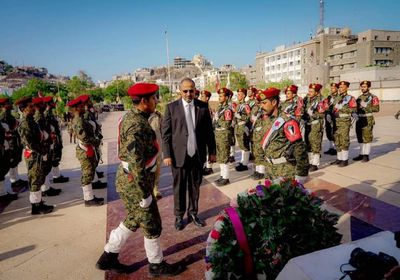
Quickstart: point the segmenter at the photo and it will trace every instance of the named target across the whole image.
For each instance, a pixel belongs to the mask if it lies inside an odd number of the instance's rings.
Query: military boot
[[[317,171],[318,170],[318,166],[316,165],[310,165],[309,170],[309,172]]]
[[[203,175],[209,175],[213,173],[213,169],[211,168],[206,168],[206,166],[203,170]]]
[[[243,165],[242,163],[239,163],[239,165],[235,167],[236,171],[240,172],[248,170],[248,169],[247,165]]]
[[[368,162],[369,160],[369,155],[363,155],[362,163],[363,162]]]
[[[344,167],[348,166],[348,160],[343,160],[339,163],[339,167]]]
[[[20,179],[19,179],[16,181],[11,183],[11,187],[13,188],[22,187],[20,188],[24,187],[27,187],[28,185],[28,181]]]
[[[69,181],[69,177],[66,177],[62,175],[61,175],[58,177],[53,178],[53,183],[64,183]]]
[[[358,155],[358,156],[353,158],[354,161],[359,161],[363,160],[364,155],[360,155],[362,154]]]
[[[99,198],[95,196],[94,196],[92,200],[85,200],[85,207],[98,206],[100,206],[104,204],[104,198]]]
[[[342,161],[338,159],[330,163],[330,165],[340,165],[340,164]]]
[[[32,203],[32,207],[31,212],[32,215],[45,214],[51,213],[53,211],[54,207],[55,206],[50,205],[46,205],[42,200],[40,203]]]
[[[216,182],[216,185],[219,186],[224,186],[228,184],[230,184],[230,183],[229,179],[225,179],[223,177],[220,181]]]
[[[101,270],[109,270],[118,273],[127,273],[129,270],[129,266],[120,263],[118,259],[118,253],[111,253],[104,251],[100,258],[99,259],[96,264],[96,268],[100,269]]]
[[[329,148],[328,150],[324,152],[324,154],[333,155],[337,155],[337,153],[336,149],[332,148]]]
[[[177,275],[182,271],[182,267],[179,265],[175,265],[169,264],[164,261],[158,264],[150,263],[149,266],[149,277],[158,277],[173,276]]]
[[[42,196],[56,196],[60,194],[62,190],[60,189],[56,189],[51,187],[47,190],[42,192]]]
[[[217,180],[213,181],[216,183],[221,182],[219,181],[223,180],[223,178],[221,175]]]
[[[106,182],[102,182],[99,180],[95,182],[92,182],[92,189],[102,189],[107,187],[107,183]]]

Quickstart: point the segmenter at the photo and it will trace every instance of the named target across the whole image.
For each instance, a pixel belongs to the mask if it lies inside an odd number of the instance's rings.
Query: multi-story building
[[[188,66],[194,66],[194,63],[191,61],[181,57],[178,57],[174,58],[174,67],[177,68],[184,68]]]
[[[240,72],[246,76],[247,83],[250,85],[256,85],[256,68],[251,65],[246,65],[240,69]]]

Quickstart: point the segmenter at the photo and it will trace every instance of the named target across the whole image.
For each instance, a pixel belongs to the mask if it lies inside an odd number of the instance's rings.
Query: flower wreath
[[[304,188],[302,184],[294,180],[282,180],[274,181],[266,180],[264,185],[258,185],[254,188],[250,188],[245,192],[239,193],[233,207],[226,208],[221,212],[208,236],[205,261],[206,265],[206,279],[275,279],[288,261],[294,257],[340,244],[341,236],[335,227],[338,218],[337,214],[332,214],[321,208],[322,200]]]

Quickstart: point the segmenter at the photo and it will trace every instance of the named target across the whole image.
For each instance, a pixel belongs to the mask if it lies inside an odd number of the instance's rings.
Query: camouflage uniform
[[[160,214],[153,193],[157,154],[158,156],[158,146],[156,136],[148,122],[148,114],[142,112],[134,108],[124,116],[120,122],[119,127],[119,149],[118,154],[122,162],[118,169],[116,179],[116,188],[127,209],[127,216],[123,223],[127,228],[133,231],[140,227],[145,237],[150,239],[159,238],[162,228]],[[154,197],[149,208],[142,208],[139,204],[141,200],[150,196]]]
[[[259,180],[265,178],[265,174],[267,174],[271,164],[264,160],[264,151],[261,145],[261,141],[267,130],[270,126],[269,122],[271,122],[269,118],[261,108],[259,108],[253,120],[252,129],[252,140],[253,144],[252,146],[253,150],[252,150],[254,157],[255,171],[252,176],[253,179]]]
[[[330,154],[335,155],[336,151],[333,144],[334,142],[334,135],[337,128],[336,125],[336,120],[335,116],[333,112],[334,111],[334,107],[337,103],[338,102],[340,97],[338,92],[335,93],[337,94],[331,94],[326,98],[328,106],[329,106],[327,110],[325,112],[325,125],[326,135],[329,142],[330,140],[330,151],[325,152],[326,154]]]
[[[1,163],[0,170],[0,181],[4,181],[5,176],[8,172],[10,168],[9,151],[8,142],[6,139],[6,130],[3,125],[2,121],[0,124],[0,160],[2,164]]]
[[[47,109],[44,114],[47,123],[50,128],[50,136],[52,141],[53,149],[52,155],[51,162],[52,167],[58,167],[61,160],[62,154],[63,145],[62,140],[62,136],[60,126],[58,121],[54,114],[52,109]]]
[[[242,150],[240,164],[236,168],[237,171],[243,171],[248,169],[247,166],[249,162],[250,154],[250,124],[251,126],[250,120],[250,116],[251,108],[244,100],[240,102],[235,106],[235,125],[234,129],[235,137],[240,149]]]
[[[380,109],[378,97],[374,95],[369,92],[360,95],[357,99],[357,111],[358,119],[356,122],[356,132],[358,143],[360,143],[361,148],[359,157],[356,157],[355,160],[361,160],[363,155],[365,156],[369,156],[371,146],[370,146],[373,139],[373,127],[375,123],[373,113],[379,112]],[[364,161],[368,161],[369,157],[365,157]]]
[[[334,107],[334,113],[336,121],[336,125],[337,129],[334,134],[334,138],[337,151],[337,160],[335,163],[343,162],[342,166],[347,165],[348,159],[348,152],[350,144],[350,139],[349,135],[350,129],[352,122],[351,118],[353,113],[355,113],[357,105],[354,97],[346,93],[339,94],[338,101]]]
[[[294,178],[297,176],[304,177],[308,176],[309,163],[305,145],[301,137],[300,128],[297,120],[287,116],[286,114],[279,112],[278,117],[272,117],[266,128],[267,131],[262,140],[262,146],[264,150],[264,158],[267,162],[271,163],[270,168],[270,173],[266,175],[270,179],[276,179],[280,177],[287,178]]]
[[[73,124],[74,130],[78,140],[78,144],[76,147],[76,155],[81,165],[82,175],[81,180],[82,186],[87,186],[91,184],[93,180],[95,172],[98,162],[98,156],[95,147],[98,147],[100,145],[100,141],[95,135],[92,125],[85,119],[83,115],[76,115],[73,120]]]
[[[156,110],[155,112],[150,115],[149,119],[149,123],[156,135],[156,138],[159,144],[162,140],[161,135],[161,130],[162,116],[160,112]],[[155,197],[160,197],[161,195],[159,191],[159,185],[161,170],[161,151],[159,151],[157,157],[157,168],[155,172],[154,189],[154,193]]]
[[[302,97],[295,95],[293,99],[291,100],[286,100],[280,104],[280,108],[282,112],[297,119],[299,122],[304,113],[304,101]]]
[[[7,124],[9,130],[10,138],[11,139],[8,139],[10,158],[9,156],[10,164],[10,168],[16,168],[18,165],[22,160],[22,152],[23,148],[21,142],[20,136],[18,133],[18,126],[19,124],[15,117],[11,114],[11,111],[6,111],[1,113],[0,118],[0,122]]]
[[[305,141],[306,147],[309,157],[309,163],[313,168],[312,172],[317,169],[319,165],[323,134],[324,116],[325,108],[327,107],[325,102],[321,100],[321,96],[319,95],[312,97],[312,98],[308,96],[305,100],[304,105],[304,113],[303,118],[305,122]]]

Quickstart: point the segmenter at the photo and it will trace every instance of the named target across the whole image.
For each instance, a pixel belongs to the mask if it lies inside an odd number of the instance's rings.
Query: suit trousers
[[[198,211],[199,192],[199,188],[201,184],[202,180],[202,165],[199,158],[197,153],[192,157],[186,154],[184,165],[181,167],[177,167],[172,165],[173,183],[174,201],[174,212],[175,216],[183,217],[186,211],[186,192],[188,191],[189,196],[189,201],[187,209],[188,214],[197,215]]]

